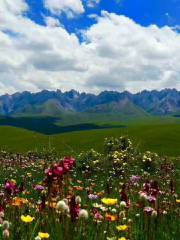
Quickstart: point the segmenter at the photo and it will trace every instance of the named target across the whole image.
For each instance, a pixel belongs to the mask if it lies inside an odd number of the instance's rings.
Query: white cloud
[[[117,15],[112,13],[102,12],[102,17],[99,18],[98,23],[92,26],[85,34],[87,41],[86,48],[88,48],[91,55],[91,74],[87,82],[88,85],[95,89],[101,90],[105,88],[118,90],[127,89],[133,91],[137,91],[145,88],[149,89],[167,87],[175,87],[180,88],[180,82],[176,81],[175,85],[170,84],[177,76],[180,78],[180,54],[178,53],[180,49],[180,35],[168,27],[159,28],[154,25],[147,27],[143,27],[126,17]]]
[[[100,0],[87,0],[87,6],[91,8],[93,8],[97,6],[100,2]]]
[[[21,12],[26,12],[24,11],[28,10],[28,6],[26,2],[23,0],[1,0],[0,3],[0,13],[1,15],[3,11],[4,12],[7,14],[12,13],[17,15],[23,13]]]
[[[55,89],[59,88],[63,90],[74,88],[81,91],[97,92],[106,89],[138,91],[146,88],[147,89],[169,87],[176,87],[180,90],[180,34],[168,27],[159,28],[154,25],[147,27],[143,27],[126,17],[106,12],[102,12],[102,16],[97,18],[97,22],[88,29],[83,32],[84,42],[80,43],[76,35],[68,33],[63,26],[59,25],[57,18],[46,18],[47,26],[39,25],[29,19],[21,14],[27,7],[23,9],[14,11],[7,10],[6,5],[1,5],[4,9],[0,16],[0,94],[7,92],[23,91],[24,90],[37,91],[43,89]],[[15,0],[19,3],[24,1]]]
[[[48,27],[57,27],[61,26],[61,25],[58,19],[50,16],[46,16],[48,17],[44,17],[45,22]]]
[[[54,14],[58,15],[62,13],[62,12],[66,13],[67,16],[71,18],[72,17],[76,15],[84,13],[84,8],[81,0],[44,0],[45,7],[51,11]]]

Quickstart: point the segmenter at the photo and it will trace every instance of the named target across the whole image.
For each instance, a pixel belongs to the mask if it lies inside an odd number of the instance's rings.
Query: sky
[[[59,0],[0,0],[0,94],[13,93],[19,91],[27,91],[36,92],[44,89],[53,90],[59,89],[65,91],[72,89],[82,92],[87,92],[98,93],[102,91],[107,90],[139,92],[145,89],[152,90],[152,89],[175,88],[180,89],[180,0]]]

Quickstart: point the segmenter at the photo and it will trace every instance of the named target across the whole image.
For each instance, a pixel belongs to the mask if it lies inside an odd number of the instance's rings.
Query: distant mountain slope
[[[91,94],[87,93],[80,93],[74,90],[66,92],[61,92],[60,90],[54,91],[50,91],[44,90],[40,92],[36,93],[31,93],[26,91],[21,93],[16,93],[11,95],[5,94],[7,95],[0,96],[0,115],[52,115],[60,115],[64,113],[71,112],[82,112],[105,113],[113,113],[115,114],[120,113],[128,115],[147,115],[145,114],[162,115],[173,114],[180,111],[180,92],[175,89],[165,89],[160,91],[152,90],[154,91],[149,91],[145,90],[139,93],[133,94],[126,91],[122,92],[110,91],[106,91],[102,92],[98,95]]]

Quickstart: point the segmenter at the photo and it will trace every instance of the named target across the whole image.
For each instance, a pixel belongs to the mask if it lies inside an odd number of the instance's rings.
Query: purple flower
[[[137,185],[137,184],[141,178],[140,176],[132,175],[130,179],[130,180],[133,185]]]
[[[145,207],[144,210],[145,213],[150,214],[151,214],[154,209],[150,207]]]
[[[94,194],[89,194],[88,197],[90,200],[96,200],[98,197],[98,195]]]
[[[44,186],[40,185],[36,185],[34,188],[35,190],[40,192],[44,190]]]
[[[155,203],[156,201],[156,197],[150,195],[150,196],[147,197],[147,199],[149,202],[150,203]]]

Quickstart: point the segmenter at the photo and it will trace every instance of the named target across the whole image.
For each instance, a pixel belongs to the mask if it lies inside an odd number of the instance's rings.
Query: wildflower
[[[70,210],[71,220],[74,221],[75,221],[78,216],[80,209],[79,204],[77,204],[75,200],[75,196],[72,196],[70,203]]]
[[[113,215],[106,213],[105,218],[106,220],[112,222],[117,220],[118,218],[118,216],[117,215]]]
[[[5,221],[7,220],[3,221],[2,226],[3,229],[6,230],[4,229],[9,229],[10,225],[9,221]]]
[[[165,209],[163,212],[164,215],[167,215],[167,211]]]
[[[124,237],[120,237],[120,238],[117,239],[119,240],[128,240],[128,239]]]
[[[119,217],[124,218],[126,217],[126,212],[125,211],[121,211],[119,214]]]
[[[83,187],[81,186],[73,186],[73,189],[79,191],[83,191]]]
[[[141,178],[140,176],[132,175],[130,179],[130,180],[133,185],[137,185],[138,183]]]
[[[145,207],[144,210],[145,213],[150,214],[152,213],[154,209],[150,207]]]
[[[7,180],[4,185],[4,188],[6,192],[10,195],[11,195],[15,194],[19,192],[19,189],[18,189],[16,181],[12,179],[13,180]]]
[[[22,198],[14,198],[12,202],[12,206],[17,206],[18,207],[19,206],[20,207],[29,202],[27,201],[29,200]]]
[[[153,210],[151,216],[153,217],[157,217],[157,211],[155,210]]]
[[[88,218],[88,214],[87,210],[83,209],[82,208],[79,212],[79,218],[89,219]]]
[[[33,188],[37,191],[40,192],[44,190],[44,186],[40,185],[37,185]]]
[[[22,215],[21,216],[21,220],[26,223],[31,223],[34,219],[34,217],[32,217],[29,215],[26,216]]]
[[[0,211],[0,218],[4,218],[4,211]]]
[[[122,209],[126,207],[126,202],[125,201],[121,201],[120,204],[120,208],[122,208]]]
[[[35,240],[41,240],[41,239],[38,235],[37,237],[36,235]]]
[[[8,239],[10,235],[9,230],[10,229],[5,229],[3,232],[3,236],[6,240],[7,237]]]
[[[176,203],[180,203],[180,199],[176,199]]]
[[[116,213],[118,211],[114,208],[112,209],[111,210],[112,213]]]
[[[46,239],[50,237],[49,233],[39,232],[38,235],[41,239]]]
[[[103,218],[103,216],[98,212],[97,211],[94,215],[94,218],[99,221],[101,221]]]
[[[105,198],[101,199],[101,202],[104,203],[104,204],[109,206],[117,204],[118,200],[116,199],[108,198]]]
[[[149,202],[150,203],[155,203],[156,201],[156,197],[152,196],[148,196],[147,199]]]
[[[62,200],[61,200],[57,202],[56,208],[59,210],[64,210],[64,209],[66,205],[66,203]]]
[[[58,202],[56,206],[56,209],[64,212],[69,212],[69,207],[65,201],[63,200],[62,200]]]
[[[118,225],[120,226],[116,226],[116,229],[119,231],[125,231],[129,228],[128,227],[127,225]]]
[[[80,196],[76,196],[75,200],[77,204],[80,204],[81,202],[81,197]]]
[[[98,195],[94,194],[89,194],[88,197],[90,200],[96,200],[98,197]]]

